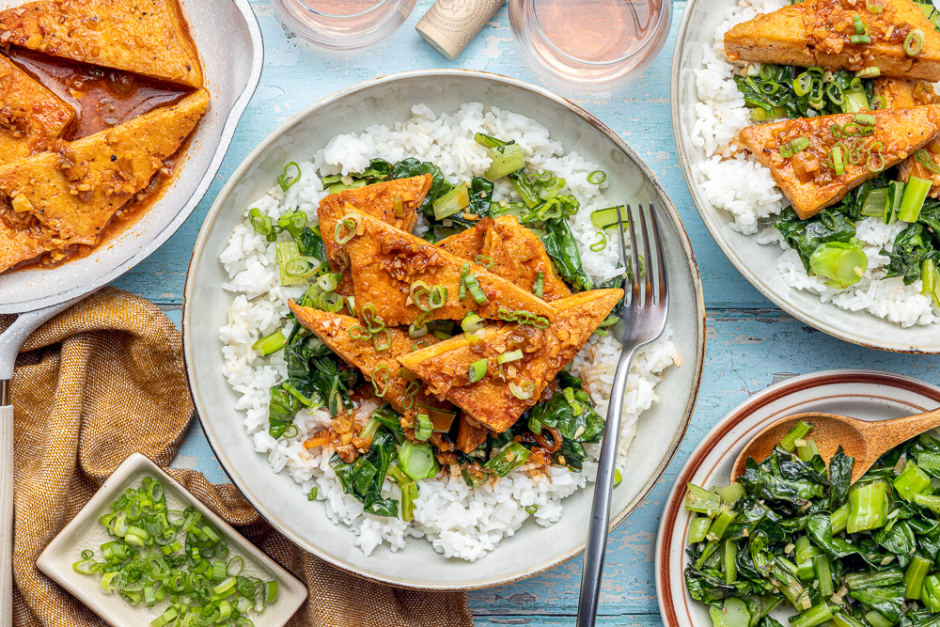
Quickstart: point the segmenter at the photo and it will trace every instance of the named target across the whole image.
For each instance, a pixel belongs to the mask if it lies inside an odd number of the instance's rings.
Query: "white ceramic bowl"
[[[692,518],[684,507],[686,484],[690,482],[708,488],[729,483],[733,464],[747,442],[770,424],[787,416],[809,412],[840,414],[864,420],[883,420],[930,411],[940,405],[940,388],[910,377],[872,370],[831,370],[796,377],[769,387],[750,397],[717,423],[696,448],[680,472],[666,502],[658,534],[655,560],[657,597],[665,627],[713,627],[707,606],[692,600],[685,587],[683,572],[689,560],[685,550],[689,524]]]
[[[85,575],[74,571],[72,565],[81,558],[82,550],[95,550],[97,560],[101,560],[100,545],[110,539],[98,520],[127,489],[138,487],[146,476],[163,483],[166,502],[170,509],[182,510],[191,505],[220,532],[229,545],[230,559],[238,555],[244,560],[243,574],[278,582],[278,597],[255,621],[267,627],[282,627],[307,598],[307,589],[301,582],[257,548],[148,458],[140,453],[134,453],[127,458],[103,484],[87,504],[44,550],[37,561],[37,567],[107,622],[116,627],[133,627],[147,625],[165,609],[166,601],[152,608],[130,606],[119,595],[107,595],[101,592],[100,575]]]
[[[471,563],[443,558],[423,539],[409,539],[406,549],[392,554],[384,545],[367,558],[353,543],[354,535],[347,527],[330,523],[320,502],[309,503],[291,477],[273,474],[265,457],[254,452],[252,441],[242,428],[242,415],[233,408],[237,397],[223,377],[219,328],[228,322],[226,310],[232,297],[219,287],[229,280],[218,259],[234,227],[241,222],[247,204],[264,194],[288,161],[308,159],[337,133],[360,132],[373,123],[390,124],[411,118],[411,106],[423,102],[436,112],[455,112],[461,103],[475,101],[532,116],[550,129],[553,137],[603,168],[611,185],[606,195],[629,202],[655,203],[663,226],[672,300],[669,322],[682,355],[683,366],[671,369],[657,390],[661,400],[642,417],[623,481],[614,494],[611,528],[620,522],[639,504],[665,468],[686,429],[698,388],[704,348],[704,309],[697,269],[689,242],[672,205],[648,169],[615,133],[575,105],[545,90],[502,76],[466,71],[420,71],[383,77],[335,94],[294,117],[269,136],[238,168],[211,208],[199,236],[187,278],[183,315],[184,351],[190,385],[202,424],[216,455],[236,485],[271,524],[303,548],[350,572],[402,587],[445,589],[468,589],[498,585],[538,573],[580,553],[586,536],[592,489],[582,490],[566,500],[562,520],[546,529],[531,521],[484,559]]]
[[[872,348],[909,353],[940,353],[940,325],[910,327],[906,329],[863,311],[851,312],[820,301],[818,296],[794,289],[785,284],[775,265],[781,251],[777,245],[758,245],[756,236],[743,234],[733,229],[733,220],[728,212],[715,208],[707,199],[700,187],[702,180],[698,170],[705,159],[704,152],[689,141],[690,131],[695,120],[694,107],[697,100],[694,71],[702,67],[702,47],[711,44],[728,8],[736,5],[736,0],[690,0],[679,27],[671,75],[671,99],[673,127],[680,164],[695,205],[708,229],[721,249],[747,280],[776,305],[803,322],[837,338]]]

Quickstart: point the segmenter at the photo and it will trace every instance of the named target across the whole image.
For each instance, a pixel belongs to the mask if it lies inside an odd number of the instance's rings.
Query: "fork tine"
[[[631,205],[626,205],[628,217],[628,226],[630,234],[631,245],[632,275],[633,275],[632,284],[632,304],[637,307],[641,305],[639,298],[640,293],[639,274],[638,270],[639,264],[637,246],[637,241]]]
[[[650,216],[652,225],[653,237],[655,242],[658,262],[659,278],[659,296],[660,306],[668,302],[668,293],[667,289],[668,283],[668,279],[663,242],[659,230],[658,221],[655,214],[655,206],[650,202]]]
[[[653,305],[653,293],[652,270],[653,270],[650,243],[650,236],[644,209],[644,207],[641,203],[638,207],[641,232],[641,236],[643,247],[643,253],[645,261],[645,281],[646,301],[649,305]]]

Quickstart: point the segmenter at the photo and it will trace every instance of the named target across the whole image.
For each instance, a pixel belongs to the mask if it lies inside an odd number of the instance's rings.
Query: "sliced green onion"
[[[812,76],[807,72],[803,72],[797,76],[797,78],[793,79],[793,88],[795,93],[798,97],[802,97],[810,92],[812,87]]]
[[[333,292],[337,288],[339,281],[342,277],[342,273],[328,273],[319,277],[316,284],[323,292]]]
[[[500,365],[511,362],[523,359],[523,353],[521,349],[517,349],[512,351],[511,351],[500,354],[497,358],[497,364]]]
[[[589,247],[591,251],[595,252],[599,252],[605,249],[607,245],[607,240],[606,236],[602,230],[598,235],[599,235],[598,241],[594,243]]]
[[[461,328],[464,333],[470,334],[474,333],[483,327],[485,323],[484,319],[478,315],[470,311],[461,322]]]
[[[372,341],[374,350],[381,352],[391,348],[393,339],[390,331],[386,328],[383,328],[372,335]],[[380,337],[384,337],[384,342],[380,340]]]
[[[433,211],[436,220],[442,220],[446,218],[462,211],[468,207],[470,203],[469,192],[466,183],[462,183],[433,202]]]
[[[428,415],[420,412],[417,416],[417,422],[414,429],[415,438],[420,441],[425,441],[429,438],[433,431],[433,426]]]
[[[842,87],[837,82],[831,82],[826,87],[826,94],[827,96],[833,104],[840,106],[844,103],[844,93]]]
[[[343,245],[350,241],[356,234],[359,228],[360,222],[360,216],[350,214],[345,216],[339,221],[338,221],[334,230],[334,242],[338,244]],[[349,232],[344,234],[344,230]]]
[[[884,9],[884,5],[880,3],[871,1],[872,0],[866,0],[866,7],[869,12],[876,14],[881,14]]]
[[[381,398],[384,397],[388,390],[390,383],[390,371],[388,365],[382,364],[380,367],[374,370],[371,376],[371,381],[375,391],[376,396]]]
[[[409,325],[409,336],[413,339],[417,339],[424,336],[428,333],[428,328],[426,324],[420,324],[416,321]]]
[[[855,76],[860,79],[867,78],[875,78],[881,75],[881,71],[879,67],[875,66],[869,66],[855,73]]]
[[[865,33],[865,25],[861,19],[860,15],[853,15],[852,17],[854,25],[855,32],[857,35],[861,35]]]
[[[493,259],[488,256],[480,254],[476,256],[474,262],[488,269],[492,269],[494,263]]]
[[[932,181],[911,176],[905,186],[898,214],[898,219],[910,223],[916,222],[932,185]]]
[[[285,192],[300,180],[301,176],[301,172],[300,168],[296,162],[289,162],[285,167],[283,174],[279,175],[277,179],[281,190]],[[295,168],[296,175],[292,177],[290,175],[290,169]]]
[[[600,185],[606,181],[606,173],[600,170],[596,170],[588,174],[587,179],[588,182],[595,185]]]
[[[774,107],[772,113],[769,113],[760,107],[754,107],[749,109],[749,114],[752,120],[759,122],[788,116],[785,107]]]
[[[265,357],[282,349],[287,343],[287,339],[282,331],[278,330],[273,333],[258,340],[252,345],[252,349],[260,354],[260,356]]]
[[[525,165],[524,158],[524,154],[520,145],[512,143],[490,148],[491,164],[483,176],[492,182],[507,175],[522,169]]]
[[[446,302],[447,294],[447,288],[437,285],[431,288],[429,299],[429,304],[431,311],[443,307]]]
[[[829,155],[833,168],[837,175],[843,175],[845,173],[842,148],[840,143],[834,146]]]
[[[479,284],[475,275],[469,272],[463,280],[467,290],[479,306],[480,305],[488,303],[488,299]]]
[[[853,117],[853,122],[862,125],[875,125],[877,120],[875,116],[871,114],[861,113],[856,113]]]
[[[905,52],[908,56],[916,56],[921,50],[924,43],[924,32],[919,29],[914,29],[908,33],[904,41],[903,47]]]
[[[869,172],[880,172],[885,168],[886,162],[883,156],[883,150],[884,146],[882,142],[874,142],[868,147],[869,153],[866,162],[866,167]]]
[[[487,375],[488,360],[485,358],[472,362],[470,366],[468,376],[470,383],[476,383],[483,379]]]
[[[365,325],[365,328],[369,333],[374,334],[386,328],[384,321],[377,315],[375,306],[370,303],[363,306],[361,311],[362,321]]]
[[[350,296],[346,298],[346,307],[349,315],[353,317],[357,317],[356,308],[356,302],[354,296]]]
[[[276,256],[281,284],[286,285],[305,283],[307,278],[316,273],[321,263],[314,258],[303,257],[296,242],[290,241],[288,242],[277,242],[276,247]]]
[[[524,379],[521,384],[516,384],[513,380],[509,384],[510,391],[518,400],[528,400],[532,398],[534,394],[534,384]]]
[[[507,446],[495,457],[487,462],[484,466],[485,470],[499,477],[504,477],[524,464],[531,452],[516,441]]]
[[[869,35],[850,35],[850,43],[858,45],[859,44],[871,44],[871,39]]]
[[[289,233],[293,238],[297,239],[300,235],[308,221],[307,215],[302,211],[297,210],[291,213],[285,214],[278,220],[277,224]]]
[[[538,506],[533,504],[533,505],[526,506],[524,509],[528,514],[533,515],[538,511]]]
[[[538,298],[542,298],[544,291],[544,277],[545,275],[543,271],[538,271],[537,276],[532,288],[532,293]]]
[[[915,155],[916,161],[921,164],[930,171],[935,174],[940,174],[940,168],[933,159],[928,151],[924,149],[919,149]]]
[[[785,144],[780,149],[780,153],[782,157],[789,158],[809,147],[810,141],[808,137],[802,136],[796,138]]]

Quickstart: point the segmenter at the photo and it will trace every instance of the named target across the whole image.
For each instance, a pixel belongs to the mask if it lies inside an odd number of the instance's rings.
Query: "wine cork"
[[[416,26],[417,32],[441,54],[453,62],[506,0],[438,0]]]

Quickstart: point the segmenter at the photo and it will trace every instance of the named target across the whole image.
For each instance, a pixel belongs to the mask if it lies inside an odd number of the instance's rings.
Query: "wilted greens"
[[[940,550],[940,496],[934,496],[934,478],[940,478],[940,442],[928,433],[904,443],[883,456],[860,480],[850,485],[854,460],[839,449],[827,467],[810,435],[811,424],[799,423],[766,460],[759,463],[749,458],[745,473],[733,485],[706,490],[692,484],[687,485],[686,508],[697,513],[690,525],[686,586],[693,599],[708,604],[715,627],[779,627],[780,623],[768,614],[780,605],[796,613],[788,619],[791,627],[813,627],[830,622],[836,627],[932,627],[940,622],[940,568],[937,561]]]

